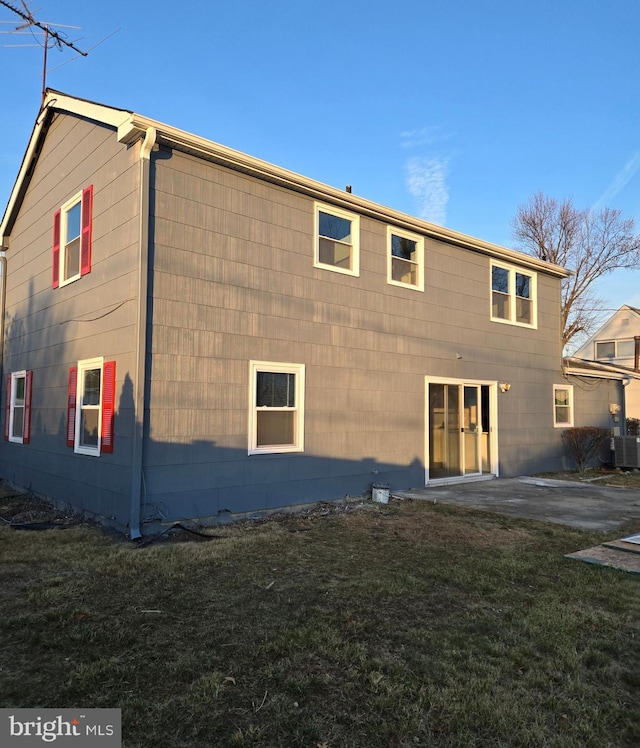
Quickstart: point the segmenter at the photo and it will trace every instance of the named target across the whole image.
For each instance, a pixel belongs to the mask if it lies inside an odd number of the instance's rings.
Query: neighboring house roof
[[[571,356],[563,359],[563,368],[565,373],[577,376],[585,376],[614,379],[640,379],[640,371],[636,371],[632,368],[610,363],[579,358]]]
[[[132,144],[142,138],[151,127],[156,131],[156,143],[162,144],[304,194],[410,230],[418,231],[426,236],[557,277],[567,277],[571,273],[564,268],[515,251],[428,222],[321,183],[211,141],[129,111],[111,107],[74,97],[48,89],[25,154],[23,161],[0,226],[0,247],[4,247],[4,239],[9,236],[38,158],[48,127],[55,112],[67,113],[86,118],[115,129],[119,141],[125,144]]]

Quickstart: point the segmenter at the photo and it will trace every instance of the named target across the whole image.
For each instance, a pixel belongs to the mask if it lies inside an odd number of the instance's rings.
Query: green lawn
[[[63,530],[19,531],[0,523],[0,707],[122,707],[124,745],[130,748],[237,746],[323,747],[486,746],[620,747],[640,745],[638,577],[623,572],[566,559],[563,555],[601,542],[599,534],[422,502],[394,502],[388,505],[335,510],[212,529],[220,537],[206,542],[187,535],[141,547],[83,524]],[[11,499],[0,500],[0,517],[15,511]]]

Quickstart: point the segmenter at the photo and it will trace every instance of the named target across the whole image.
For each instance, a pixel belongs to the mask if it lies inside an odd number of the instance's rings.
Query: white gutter
[[[148,301],[147,297],[149,260],[150,182],[150,165],[151,153],[156,142],[157,133],[155,128],[151,126],[144,132],[144,140],[140,146],[139,160],[140,168],[139,191],[139,235],[138,268],[138,303],[136,325],[136,356],[134,378],[134,422],[132,452],[132,479],[129,529],[130,539],[141,538],[141,514],[143,495],[143,434],[145,399],[146,334]]]

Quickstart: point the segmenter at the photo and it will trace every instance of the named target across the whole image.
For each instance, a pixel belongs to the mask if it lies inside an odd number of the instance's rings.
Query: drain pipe
[[[0,331],[0,382],[4,382],[4,349],[5,327],[5,310],[6,288],[6,279],[7,263],[5,249],[0,243]]]
[[[136,328],[136,345],[134,391],[134,423],[132,453],[132,481],[129,529],[130,539],[142,538],[141,523],[143,469],[143,433],[145,398],[146,335],[148,301],[149,243],[150,197],[150,176],[151,154],[156,142],[157,133],[155,128],[149,127],[140,148],[139,160],[140,168],[139,191],[140,200],[139,205],[138,291],[137,295],[138,301]]]

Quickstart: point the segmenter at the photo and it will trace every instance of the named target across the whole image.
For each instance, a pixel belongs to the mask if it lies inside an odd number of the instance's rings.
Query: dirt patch
[[[12,488],[4,485],[0,487],[0,524],[6,524],[16,527],[43,524],[62,525],[77,524],[82,520],[81,516],[71,511],[65,511],[57,508],[47,501],[38,498],[26,492],[19,492]]]

